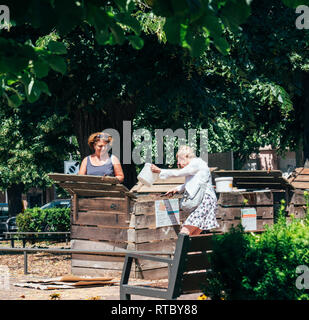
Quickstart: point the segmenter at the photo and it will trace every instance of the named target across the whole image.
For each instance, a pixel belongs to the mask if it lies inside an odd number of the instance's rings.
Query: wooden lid
[[[289,179],[288,179],[291,185],[296,189],[309,189],[309,168],[305,168],[301,167],[300,168],[296,168]]]
[[[120,184],[117,178],[113,177],[106,176],[82,175],[78,175],[55,173],[51,173],[47,175],[56,182],[55,183],[63,188],[72,195],[84,196],[105,197],[111,197],[122,198],[126,196],[130,197],[135,198],[134,194],[127,189],[124,185]]]
[[[214,177],[233,177],[233,186],[234,186],[240,189],[263,189],[267,188],[272,189],[294,189],[294,188],[287,179],[282,176],[282,171],[278,170],[219,170],[214,172]]]
[[[185,183],[185,177],[171,177],[167,179],[157,179],[151,187],[148,187],[139,182],[129,191],[139,194],[150,194],[154,193],[156,194],[165,193],[170,190],[180,185]],[[212,168],[210,168],[211,173],[212,172],[218,168],[216,167]]]

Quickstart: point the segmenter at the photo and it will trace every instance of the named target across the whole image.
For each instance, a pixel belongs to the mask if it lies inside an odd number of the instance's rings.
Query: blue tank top
[[[115,176],[114,171],[114,169],[111,158],[110,156],[109,158],[105,164],[99,166],[95,166],[91,164],[90,157],[89,155],[87,158],[87,175],[92,175],[105,176],[103,175],[111,176]]]

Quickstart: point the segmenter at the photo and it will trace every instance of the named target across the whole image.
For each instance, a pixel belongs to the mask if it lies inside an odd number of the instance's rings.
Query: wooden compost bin
[[[124,249],[142,251],[156,251],[174,253],[176,241],[180,226],[178,225],[156,228],[155,211],[155,201],[172,199],[169,197],[161,197],[166,191],[184,182],[184,178],[171,179],[167,182],[158,180],[151,188],[136,186],[139,190],[135,193],[135,186],[131,191],[111,177],[69,175],[63,174],[49,174],[50,178],[70,193],[72,197],[71,216],[71,249],[117,251]],[[73,275],[118,276],[122,273],[124,257],[83,254],[72,254],[72,266],[71,270]],[[168,273],[167,265],[161,263],[146,261],[137,261],[132,267],[135,278],[156,279],[166,278]],[[185,220],[185,216],[180,212],[180,221]],[[182,197],[178,195],[171,198],[177,198]]]
[[[274,218],[273,195],[271,191],[255,192],[226,192],[217,194],[218,202],[218,207],[217,220],[220,226],[216,231],[227,232],[231,227],[235,227],[241,223],[241,209],[248,208],[255,208],[256,212],[257,220],[256,219],[257,230],[263,230],[265,225],[272,225],[274,222]]]
[[[130,227],[130,223],[131,199],[135,197],[126,187],[118,183],[117,179],[110,177],[106,177],[82,175],[50,174],[49,176],[59,185],[69,192],[72,198],[71,215],[71,249],[114,251],[126,249],[128,242],[128,231]],[[119,275],[122,270],[123,262],[124,258],[116,256],[105,256],[85,254],[72,254],[72,274],[77,275],[93,275],[97,276],[112,275]]]

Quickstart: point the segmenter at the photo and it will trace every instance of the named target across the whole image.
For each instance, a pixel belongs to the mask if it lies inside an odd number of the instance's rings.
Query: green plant
[[[308,191],[304,191],[304,195],[306,203],[306,214],[308,218],[309,215],[309,193]]]
[[[58,232],[70,230],[70,208],[63,208],[43,209],[37,207],[25,210],[24,212],[17,215],[16,219],[16,223],[20,232],[42,232],[47,230],[50,231],[58,231]]]
[[[223,235],[215,235],[214,239],[213,252],[211,256],[212,271],[206,275],[210,286],[204,289],[205,294],[213,299],[240,300],[254,299],[261,300],[288,300],[309,299],[309,294],[303,290],[296,289],[295,283],[297,276],[296,271],[296,267],[300,265],[309,265],[309,224],[306,219],[302,220],[293,218],[288,223],[284,216],[281,214],[278,220],[273,226],[267,226],[265,232],[258,234],[253,234],[245,233],[242,227],[238,227]]]

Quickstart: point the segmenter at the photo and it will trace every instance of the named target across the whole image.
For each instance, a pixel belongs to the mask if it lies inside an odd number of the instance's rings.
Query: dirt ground
[[[113,277],[113,281],[119,282],[112,285],[85,288],[69,289],[43,290],[31,288],[19,287],[13,284],[26,280],[45,279],[59,277],[67,275],[71,275],[71,260],[70,255],[66,255],[46,254],[41,252],[28,255],[28,274],[24,276],[24,258],[22,253],[0,253],[0,267],[7,266],[9,269],[9,286],[0,285],[0,300],[52,300],[56,299],[61,300],[119,300],[119,285],[120,277]],[[130,282],[136,284],[143,283],[159,285],[167,281],[166,279],[153,281],[137,279],[134,279]],[[46,247],[68,248],[65,243],[59,243],[55,244],[49,243],[36,243],[35,246]],[[180,297],[179,300],[196,300],[200,294],[193,294]],[[151,300],[149,297],[132,296],[132,300]],[[10,247],[9,242],[1,242],[0,246]],[[16,242],[15,247],[21,247],[21,243]],[[26,246],[32,246],[28,244]]]

